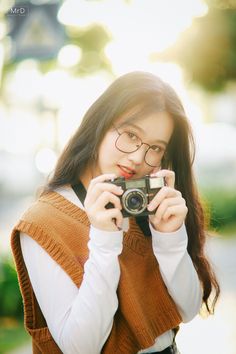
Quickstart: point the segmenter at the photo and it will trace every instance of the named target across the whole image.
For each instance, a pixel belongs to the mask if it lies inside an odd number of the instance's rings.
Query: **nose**
[[[129,153],[128,158],[131,161],[136,165],[141,165],[144,161],[145,154],[147,149],[148,148],[144,146],[146,145],[142,145],[139,149],[131,153]]]

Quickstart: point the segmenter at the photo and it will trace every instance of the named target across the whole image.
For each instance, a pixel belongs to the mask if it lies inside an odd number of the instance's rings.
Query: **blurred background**
[[[236,0],[84,0],[40,0],[22,1],[0,0],[0,353],[31,353],[29,338],[23,328],[22,304],[11,254],[9,241],[12,228],[22,213],[34,199],[38,187],[44,183],[64,145],[80,123],[83,116],[90,105],[116,77],[133,70],[145,70],[158,75],[173,86],[181,98],[192,125],[196,144],[195,172],[202,198],[210,214],[209,237],[207,251],[220,281],[222,293],[214,315],[204,319],[198,315],[192,322],[182,325],[176,340],[182,354],[236,354],[236,151]]]

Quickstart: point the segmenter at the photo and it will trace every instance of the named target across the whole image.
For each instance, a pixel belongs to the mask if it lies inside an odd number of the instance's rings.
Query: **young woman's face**
[[[112,129],[107,132],[98,150],[98,158],[95,170],[95,174],[98,175],[106,173],[114,173],[118,176],[122,176],[127,179],[134,178],[139,178],[156,171],[161,168],[161,161],[171,137],[173,130],[173,120],[167,112],[160,112],[151,114],[140,119],[129,121],[131,122],[125,121],[130,117],[126,114],[118,119],[114,124]]]

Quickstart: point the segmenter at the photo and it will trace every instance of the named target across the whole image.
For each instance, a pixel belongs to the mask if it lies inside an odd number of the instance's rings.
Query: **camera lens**
[[[131,195],[130,198],[128,198],[127,202],[128,208],[137,210],[141,208],[139,207],[142,207],[143,203],[143,198],[139,195],[135,194],[137,195]]]
[[[122,196],[122,200],[124,209],[130,214],[133,215],[137,215],[141,213],[146,209],[147,203],[147,198],[145,194],[139,189],[128,189]]]

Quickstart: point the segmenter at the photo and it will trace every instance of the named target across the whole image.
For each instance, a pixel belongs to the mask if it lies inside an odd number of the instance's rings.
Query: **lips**
[[[118,167],[120,171],[121,176],[122,176],[127,179],[128,179],[134,176],[135,172],[134,170],[128,167],[120,165],[118,165]]]

